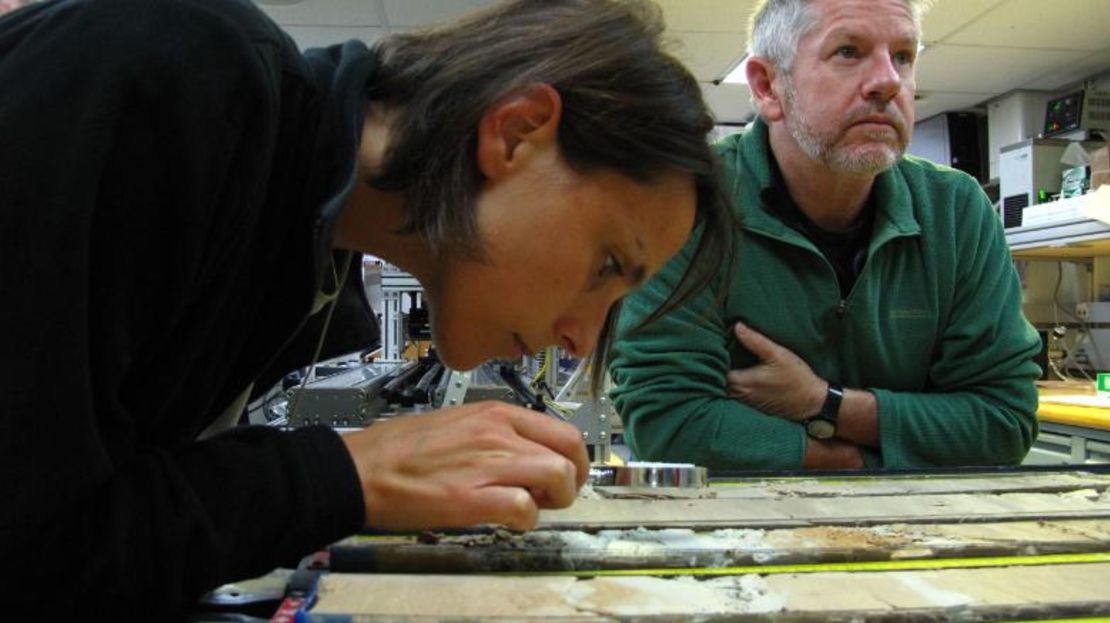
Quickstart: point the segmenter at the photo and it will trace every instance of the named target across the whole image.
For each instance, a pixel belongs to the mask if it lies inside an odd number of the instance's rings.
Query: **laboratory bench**
[[[514,620],[597,621],[806,621],[1052,620],[1110,615],[1110,468],[1093,466],[953,469],[928,473],[752,475],[710,473],[708,486],[697,488],[587,486],[569,509],[542,512],[538,529],[527,534],[492,528],[412,534],[358,534],[335,544],[301,570],[300,590],[288,594],[289,569],[247,584],[222,587],[209,600],[266,587],[288,597],[274,621],[479,621]]]

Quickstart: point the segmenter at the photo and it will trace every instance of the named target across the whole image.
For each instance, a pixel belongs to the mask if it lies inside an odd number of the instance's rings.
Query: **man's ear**
[[[777,69],[768,59],[756,56],[751,56],[746,63],[746,75],[753,101],[757,111],[763,119],[769,123],[781,120],[783,116],[783,107],[780,96],[780,92],[775,88],[779,80]]]
[[[478,132],[477,159],[479,168],[487,179],[496,179],[513,170],[535,149],[557,139],[562,110],[562,102],[559,94],[551,85],[538,83],[516,91],[502,98],[487,109],[479,123]]]

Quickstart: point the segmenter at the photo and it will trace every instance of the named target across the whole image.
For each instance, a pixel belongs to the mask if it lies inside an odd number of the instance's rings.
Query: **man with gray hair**
[[[641,321],[667,296],[690,262],[682,253],[642,291],[626,301],[612,367],[615,403],[624,420],[627,440],[638,459],[693,462],[715,468],[823,469],[1019,463],[1035,440],[1039,338],[1021,314],[1021,288],[998,220],[977,183],[965,174],[904,155],[914,124],[915,67],[926,0],[763,0],[753,14],[747,75],[758,117],[745,132],[718,144],[741,225],[731,264],[718,270],[718,293],[707,292],[645,328]]]

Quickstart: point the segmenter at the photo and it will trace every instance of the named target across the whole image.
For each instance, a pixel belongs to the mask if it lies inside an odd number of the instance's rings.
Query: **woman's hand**
[[[572,425],[530,410],[500,402],[490,401],[391,419],[342,437],[356,465],[362,486],[368,527],[403,530],[470,526],[478,524],[499,524],[520,530],[535,528],[540,508],[562,508],[571,504],[589,473],[588,457],[580,431]]]

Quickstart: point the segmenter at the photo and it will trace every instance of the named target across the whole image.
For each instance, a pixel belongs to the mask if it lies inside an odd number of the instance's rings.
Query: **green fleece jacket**
[[[755,469],[799,469],[802,465],[807,436],[801,424],[764,414],[725,395],[726,373],[757,364],[755,356],[739,345],[731,330],[741,320],[801,357],[822,379],[873,392],[878,401],[880,449],[864,455],[868,466],[894,468],[946,465],[1015,464],[1022,460],[1036,436],[1038,335],[1021,314],[1021,287],[1010,258],[1001,224],[975,180],[960,172],[908,156],[875,179],[874,191],[877,208],[866,262],[847,298],[842,298],[833,267],[808,239],[771,214],[761,200],[761,191],[772,183],[767,125],[758,119],[744,134],[726,138],[718,146],[742,230],[736,239],[734,266],[721,266],[714,286],[640,331],[631,331],[668,296],[689,262],[693,240],[648,284],[625,301],[610,369],[615,385],[611,395],[622,418],[627,442],[638,459],[690,462],[714,468]]]

